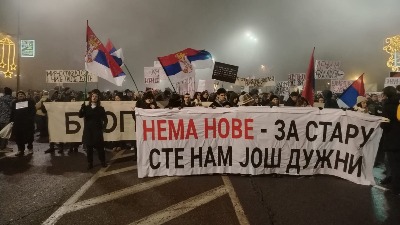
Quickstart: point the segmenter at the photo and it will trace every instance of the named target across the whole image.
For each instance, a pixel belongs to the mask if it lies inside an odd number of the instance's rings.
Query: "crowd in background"
[[[103,91],[95,90],[101,101],[135,101],[135,107],[150,109],[160,108],[160,102],[165,102],[164,108],[205,107],[211,108],[224,107],[263,106],[278,107],[282,106],[297,107],[306,107],[310,106],[309,102],[297,92],[290,93],[289,97],[284,101],[282,96],[277,95],[272,92],[268,93],[259,93],[259,89],[238,93],[221,88],[211,94],[207,91],[197,92],[192,96],[188,94],[180,95],[168,89],[163,91],[150,89],[135,92],[128,89],[124,91]],[[48,91],[40,91],[28,90],[27,92],[19,91],[13,97],[11,88],[4,88],[0,102],[0,130],[10,122],[14,122],[13,137],[17,144],[18,150],[17,156],[24,156],[25,146],[31,154],[32,152],[35,131],[40,136],[36,141],[40,143],[49,143],[48,123],[47,112],[44,106],[43,102],[66,102],[87,100],[88,95],[81,91],[75,91],[68,88],[57,87]],[[395,118],[399,99],[400,86],[396,87],[386,87],[381,96],[374,94],[357,97],[357,104],[349,110],[389,118],[391,122],[382,124],[383,133],[379,152],[386,152],[383,157],[387,175],[382,184],[392,183],[400,191],[400,180],[399,176],[400,168],[400,140],[396,135],[400,134],[400,122]],[[315,95],[313,102],[324,108],[339,108],[336,95],[329,90],[325,90]],[[51,143],[45,153],[52,153],[58,148],[59,153],[63,153],[65,148],[69,148],[70,153],[77,152],[81,143]],[[135,150],[135,142],[118,141],[106,143],[105,147],[116,151],[123,149]],[[7,139],[0,139],[0,150],[7,149]],[[20,102],[29,102],[23,109],[17,109]]]

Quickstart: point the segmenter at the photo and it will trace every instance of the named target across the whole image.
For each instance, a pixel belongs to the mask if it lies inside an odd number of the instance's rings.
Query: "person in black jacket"
[[[383,130],[382,146],[387,155],[391,174],[392,178],[391,182],[392,186],[392,192],[396,195],[400,196],[400,140],[399,136],[400,132],[400,123],[397,118],[397,108],[399,104],[399,99],[396,92],[395,88],[391,86],[383,88],[383,95],[387,98],[384,102],[382,112],[382,116],[389,119],[389,123],[380,123]]]
[[[182,108],[189,107],[194,107],[194,102],[191,101],[190,95],[191,94],[187,93],[183,96],[182,107]]]
[[[30,153],[33,153],[34,128],[34,120],[36,112],[35,108],[35,104],[33,100],[26,98],[26,94],[22,91],[17,91],[17,100],[12,103],[11,117],[10,121],[14,122],[12,131],[15,136],[18,148],[18,152],[15,156],[23,156],[25,149],[25,144],[27,144],[27,147]]]
[[[339,109],[339,107],[337,101],[332,98],[333,96],[333,95],[332,91],[328,90],[324,90],[322,93],[322,94],[324,98],[324,108],[334,108]]]
[[[103,131],[106,127],[108,122],[105,110],[100,104],[99,93],[95,91],[92,91],[89,97],[89,104],[86,106],[84,102],[79,112],[79,117],[84,119],[84,127],[82,141],[86,146],[87,150],[88,169],[93,168],[93,150],[95,147],[98,152],[99,159],[101,162],[102,167],[107,167],[105,159],[104,142]]]
[[[223,88],[219,88],[216,93],[216,98],[213,102],[209,107],[213,108],[220,107],[231,107],[231,104],[226,99],[226,90]]]
[[[285,101],[284,106],[290,106],[295,107],[298,99],[299,93],[297,92],[291,92],[290,96],[286,102]]]

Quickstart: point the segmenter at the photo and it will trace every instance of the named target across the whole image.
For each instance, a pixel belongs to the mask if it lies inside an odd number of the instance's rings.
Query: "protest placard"
[[[317,60],[316,60],[315,67],[315,79],[343,79],[344,75],[344,72],[340,70],[340,65],[341,65],[340,61]]]
[[[95,75],[91,73],[87,73],[87,71],[85,70],[46,70],[46,83],[75,83],[94,82],[98,82],[98,76]]]

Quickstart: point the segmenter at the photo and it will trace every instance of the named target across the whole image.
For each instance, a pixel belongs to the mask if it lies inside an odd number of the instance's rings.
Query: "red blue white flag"
[[[184,50],[173,54],[172,54],[158,58],[167,76],[190,74],[194,73],[194,70],[197,69],[211,68],[213,64],[212,57],[210,53],[204,50],[197,50],[188,48]]]
[[[87,50],[85,62],[85,67],[87,71],[96,75],[118,86],[122,86],[122,83],[125,78],[125,74],[113,57],[93,32],[89,26],[87,26]]]

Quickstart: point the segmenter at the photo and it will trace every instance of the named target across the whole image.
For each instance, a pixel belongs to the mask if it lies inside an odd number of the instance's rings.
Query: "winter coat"
[[[5,95],[1,97],[0,98],[0,123],[3,123],[8,124],[10,121],[11,114],[12,104],[13,99],[11,95]]]
[[[293,100],[290,96],[288,99],[284,104],[284,106],[294,106],[292,107],[296,106],[296,102],[294,101]]]
[[[231,104],[227,101],[222,102],[222,103],[216,100],[208,106],[211,108],[216,107],[223,107],[230,106],[231,108]]]
[[[82,105],[82,106],[79,112],[79,117],[84,119],[84,126],[83,133],[82,142],[88,146],[103,145],[104,143],[103,130],[106,128],[108,121],[105,110],[102,106],[97,106],[94,108],[91,107],[91,105]]]
[[[395,151],[400,152],[400,140],[399,136],[400,132],[400,123],[397,119],[396,115],[397,109],[399,102],[397,98],[393,98],[391,99],[387,99],[384,103],[383,105],[382,116],[389,119],[391,121],[388,123],[381,123],[381,126],[383,130],[382,138],[382,142],[383,148],[386,151]]]
[[[338,104],[336,100],[332,99],[333,93],[329,90],[325,90],[322,92],[324,99],[325,103],[324,104],[324,108],[334,108],[339,109],[339,108]]]
[[[20,100],[14,101],[12,104],[11,117],[11,122],[14,122],[13,129],[12,131],[16,138],[16,142],[19,143],[28,143],[33,141],[34,133],[34,120],[36,111],[35,108],[35,104],[33,100],[29,99],[23,99],[25,100]],[[16,109],[16,104],[19,102],[23,102],[25,101],[29,102],[28,103],[28,107],[24,108]]]

